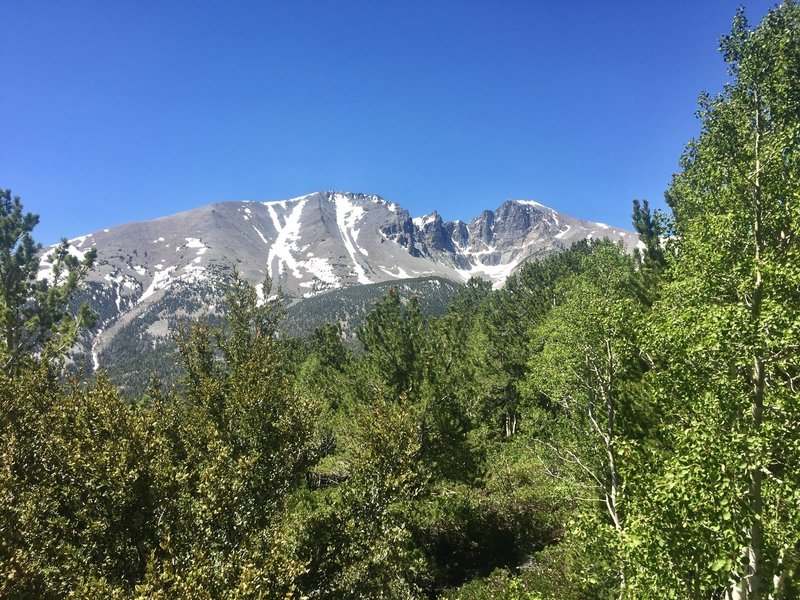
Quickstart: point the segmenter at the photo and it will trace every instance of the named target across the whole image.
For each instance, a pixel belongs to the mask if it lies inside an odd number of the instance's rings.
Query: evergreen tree
[[[406,306],[402,305],[400,296],[395,288],[390,288],[385,297],[376,304],[356,334],[364,349],[364,358],[362,364],[372,376],[373,381],[381,383],[389,395],[416,394],[421,383],[422,365],[422,351],[426,321],[416,297],[412,297]]]
[[[660,213],[651,213],[648,200],[633,199],[632,223],[644,247],[639,255],[640,261],[643,265],[664,267],[665,263],[665,256],[663,246],[664,242],[663,238],[666,233],[665,217]]]
[[[640,201],[634,198],[633,205],[632,223],[639,236],[639,245],[637,254],[640,276],[640,295],[643,301],[650,305],[658,298],[662,276],[667,265],[666,254],[672,231],[670,222],[666,215],[660,211],[651,212],[647,200]]]
[[[523,389],[531,345],[530,333],[560,301],[558,284],[562,279],[581,271],[584,257],[592,251],[593,243],[583,239],[564,251],[547,257],[540,261],[530,261],[524,264],[520,271],[506,281],[505,287],[489,296],[480,308],[475,324],[470,333],[471,360],[478,368],[472,393],[474,400],[473,412],[483,420],[492,423],[494,434],[510,438],[520,431],[521,405],[524,395]]]
[[[37,279],[39,275],[41,245],[34,242],[31,233],[38,223],[38,216],[31,213],[24,213],[20,198],[11,196],[10,190],[0,190],[0,335],[0,368],[7,373],[14,373],[26,360],[38,355],[48,359],[60,358],[73,344],[80,327],[92,327],[96,317],[87,304],[83,304],[74,316],[68,310],[69,304],[79,289],[81,281],[93,264],[96,257],[96,250],[90,249],[80,259],[70,253],[68,241],[63,240],[47,258],[50,267],[49,278]]]

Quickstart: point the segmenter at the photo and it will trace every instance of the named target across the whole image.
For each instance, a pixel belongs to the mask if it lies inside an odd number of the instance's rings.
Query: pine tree
[[[58,359],[74,344],[79,328],[93,326],[96,316],[85,302],[74,316],[68,309],[70,302],[79,290],[81,282],[96,260],[96,250],[90,249],[80,259],[70,253],[68,241],[63,240],[47,258],[50,265],[50,278],[37,279],[39,275],[41,245],[34,242],[31,233],[40,219],[33,213],[24,213],[20,198],[11,196],[11,190],[0,190],[0,334],[0,369],[9,374],[16,372],[23,362],[36,356],[48,359]]]
[[[633,199],[632,223],[639,236],[640,240],[644,246],[643,251],[640,255],[640,261],[646,265],[656,265],[663,266],[665,262],[662,237],[665,233],[665,227],[663,221],[663,217],[659,212],[651,213],[648,200]]]
[[[406,306],[402,305],[400,295],[393,286],[367,316],[364,323],[357,332],[358,338],[364,349],[364,359],[362,363],[373,376],[374,381],[382,383],[388,393],[393,395],[412,394],[418,392],[421,381],[422,363],[420,359],[426,324],[416,297],[412,297]]]

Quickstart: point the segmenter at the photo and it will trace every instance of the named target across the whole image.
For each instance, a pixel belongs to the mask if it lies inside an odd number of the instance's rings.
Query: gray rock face
[[[533,201],[515,201],[509,200],[494,211],[485,210],[467,224],[460,221],[444,222],[436,212],[412,220],[414,227],[404,227],[402,238],[393,231],[386,231],[387,235],[405,247],[409,247],[408,238],[417,255],[451,267],[462,280],[474,276],[486,278],[498,286],[526,260],[558,251],[581,239],[592,238],[607,238],[617,241],[621,240],[631,250],[638,243],[635,234],[600,223],[593,223],[565,215]]]
[[[582,238],[603,237],[622,241],[631,249],[637,242],[634,233],[570,217],[533,201],[507,201],[494,211],[484,211],[468,223],[443,221],[437,212],[413,219],[406,210],[377,196],[339,192],[319,192],[288,200],[273,202],[222,202],[150,221],[123,225],[71,239],[71,252],[80,256],[93,246],[98,252],[97,266],[89,276],[89,300],[101,314],[99,328],[85,343],[93,368],[103,364],[103,353],[120,333],[139,336],[142,343],[156,345],[173,329],[176,318],[214,309],[220,298],[220,283],[234,268],[263,294],[263,283],[267,277],[293,302],[349,286],[431,276],[462,282],[475,275],[490,280],[498,287],[525,261],[557,251]],[[48,264],[44,260],[40,277],[48,277]]]

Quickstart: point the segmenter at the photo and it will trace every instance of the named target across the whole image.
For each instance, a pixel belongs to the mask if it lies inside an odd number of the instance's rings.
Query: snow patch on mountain
[[[188,237],[183,239],[187,242],[185,245],[186,248],[191,248],[206,249],[207,247],[201,242],[199,238],[192,238]]]
[[[471,278],[476,276],[491,280],[493,283],[493,289],[499,289],[505,282],[507,278],[521,262],[519,259],[508,263],[495,265],[486,265],[479,263],[475,264],[469,269],[456,269],[463,281],[467,281]]]
[[[92,359],[93,367],[93,371],[97,371],[100,367],[99,352],[99,347],[98,349],[101,334],[102,334],[104,330],[101,326],[96,333],[96,335],[92,341],[91,348],[90,350]]]
[[[89,250],[89,249],[82,251],[70,244],[67,248],[68,254],[72,255],[80,260],[84,259],[86,254]]]
[[[438,213],[434,212],[420,217],[416,217],[412,219],[413,224],[420,229],[424,229],[425,226],[435,221],[437,214]]]
[[[339,286],[339,280],[332,265],[328,259],[320,257],[316,257],[307,260],[302,263],[305,270],[313,275],[315,278],[329,286]],[[311,287],[313,282],[305,282],[298,285],[304,287]]]
[[[209,279],[206,269],[200,264],[201,260],[201,257],[196,257],[191,263],[183,267],[182,274],[177,279],[185,283],[198,283]]]
[[[372,283],[358,259],[356,251],[358,234],[359,232],[356,228],[359,219],[364,215],[365,211],[363,207],[355,203],[345,194],[335,194],[334,199],[336,211],[337,224],[345,247],[352,261],[353,267],[357,276],[358,283],[365,284]]]
[[[145,300],[151,296],[157,291],[167,288],[171,283],[171,278],[170,273],[176,269],[176,266],[170,266],[162,270],[163,266],[158,264],[156,267],[159,271],[154,277],[150,285],[138,299],[137,304],[141,304]]]
[[[53,264],[54,252],[56,245],[52,245],[47,251],[45,255],[40,258],[39,267],[37,274],[37,280],[41,281],[46,280],[53,284],[54,275]],[[82,251],[79,249],[88,238],[92,237],[92,233],[87,235],[78,237],[68,241],[67,252],[69,255],[73,256],[79,260],[83,260],[90,247]],[[77,246],[72,242],[77,242]]]
[[[265,244],[269,246],[271,242],[269,242],[259,228],[254,225],[253,226],[253,227],[257,234],[263,242]]]
[[[267,207],[277,231],[277,236],[269,251],[267,263],[275,279],[279,279],[285,268],[289,269],[294,277],[298,278],[302,277],[297,261],[291,251],[298,251],[297,242],[300,238],[301,215],[308,199],[304,198],[298,201],[285,217],[282,227],[274,206],[280,203],[269,203]],[[283,208],[287,208],[284,204]]]
[[[92,233],[81,236],[68,240],[70,244],[74,245],[77,248],[81,248],[87,239],[94,237]],[[97,242],[92,242],[95,243]]]
[[[535,207],[547,210],[554,210],[549,207],[536,201],[530,200],[514,200],[515,203],[522,205],[534,206]]]
[[[403,270],[399,265],[390,270],[380,265],[380,270],[394,278],[399,279],[407,279],[413,277]],[[396,269],[397,273],[394,272]]]

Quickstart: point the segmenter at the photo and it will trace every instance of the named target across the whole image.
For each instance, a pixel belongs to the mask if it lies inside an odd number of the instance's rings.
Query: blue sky
[[[658,207],[685,144],[700,128],[694,115],[700,91],[718,92],[728,77],[717,49],[720,36],[728,31],[738,3],[728,0],[523,2],[419,1],[136,1],[0,1],[0,66],[4,87],[0,100],[0,187],[12,189],[42,219],[35,236],[46,244],[127,221],[150,219],[224,199],[276,200],[328,189],[374,193],[401,204],[415,216],[437,209],[446,219],[468,219],[511,198],[533,199],[575,216],[629,228],[632,198],[646,198]],[[751,23],[756,23],[774,3],[757,1],[746,4]]]

